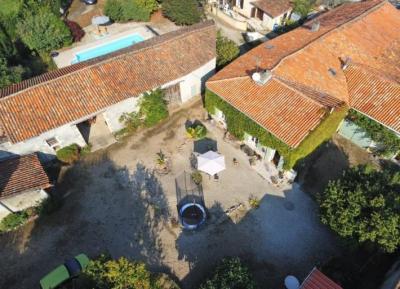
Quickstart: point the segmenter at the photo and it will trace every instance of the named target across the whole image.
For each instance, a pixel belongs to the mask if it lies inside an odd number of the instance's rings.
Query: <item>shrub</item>
[[[314,6],[316,1],[314,0],[294,0],[293,3],[293,11],[297,13],[303,17],[303,18],[307,17],[308,13],[312,11],[313,7]]]
[[[1,221],[0,226],[0,232],[10,231],[15,229],[24,224],[29,219],[30,215],[27,210],[23,211],[9,214]]]
[[[260,199],[254,196],[250,196],[249,199],[249,204],[251,208],[256,209],[260,207],[261,203]]]
[[[90,261],[89,265],[85,269],[82,276],[91,287],[88,286],[88,288],[94,287],[100,289],[118,289],[127,288],[156,289],[156,286],[150,273],[146,268],[144,264],[139,262],[133,262],[123,257],[122,257],[117,260],[112,260],[102,254],[98,259]]]
[[[200,286],[200,289],[238,289],[236,288],[245,289],[255,289],[256,287],[255,281],[253,279],[248,268],[243,264],[241,262],[239,258],[232,258],[230,259],[224,259],[221,263],[216,269],[212,277],[205,282]]]
[[[391,157],[400,150],[400,138],[393,132],[387,128],[375,121],[351,109],[348,117],[350,120],[360,127],[363,128],[368,136],[377,143],[382,145],[383,147],[378,149],[377,153],[382,154],[380,155]]]
[[[195,171],[191,173],[191,177],[194,183],[198,185],[200,185],[202,182],[202,176],[200,172],[199,171]]]
[[[367,166],[359,166],[346,170],[341,179],[329,183],[324,193],[318,197],[322,222],[328,225],[341,236],[356,241],[361,244],[368,242],[376,245],[383,250],[387,252],[394,252],[399,248],[400,242],[400,172],[395,170],[387,170],[379,171]]]
[[[222,36],[220,31],[218,31],[217,35],[216,50],[217,54],[217,58],[216,63],[218,68],[221,68],[226,65],[239,56],[240,51],[238,46],[231,40],[226,37]]]
[[[58,150],[57,149],[56,155],[59,160],[65,163],[71,164],[72,163],[78,160],[80,155],[80,147],[76,144],[72,144],[70,145],[65,147]]]
[[[165,100],[164,93],[160,88],[149,93],[145,93],[140,103],[140,107],[139,114],[144,117],[144,126],[148,127],[152,126],[158,123],[164,119],[168,117],[169,113],[168,112],[167,101]]]
[[[123,113],[119,119],[120,122],[124,124],[125,128],[125,132],[134,132],[139,128],[141,124],[141,120],[139,114],[136,112],[133,112],[129,113]]]
[[[105,4],[104,10],[104,14],[110,17],[113,21],[120,22],[125,22],[130,20],[139,21],[149,21],[151,13],[156,10],[158,5],[156,0],[107,0]]]
[[[54,49],[57,49],[72,43],[72,39],[71,32],[62,20],[52,12],[48,6],[36,6],[34,5],[28,9],[25,9],[23,17],[17,25],[17,31],[22,40],[30,49],[42,52],[48,52]]]
[[[24,73],[24,69],[20,66],[12,67],[8,67],[7,62],[7,60],[3,58],[0,58],[0,89],[4,87],[8,86],[14,83],[17,83],[21,81]]]
[[[188,137],[194,139],[201,139],[205,137],[207,133],[207,130],[205,126],[201,124],[195,124],[195,125],[188,127],[186,130]]]
[[[81,28],[79,24],[73,21],[67,19],[63,21],[65,22],[65,23],[71,32],[72,36],[73,42],[77,42],[81,40],[84,36],[85,35],[85,31]]]
[[[195,0],[164,0],[162,4],[162,9],[164,16],[165,16],[178,25],[191,25],[197,23],[201,20],[201,15],[199,9],[198,2]]]

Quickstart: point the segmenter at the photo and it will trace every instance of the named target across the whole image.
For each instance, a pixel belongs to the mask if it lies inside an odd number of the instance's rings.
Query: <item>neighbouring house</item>
[[[380,0],[370,0],[360,2],[343,4],[337,8],[325,13],[289,32],[258,46],[234,61],[208,80],[205,104],[208,111],[221,125],[261,155],[267,164],[274,163],[280,169],[291,169],[298,160],[305,157],[323,142],[329,139],[337,130],[350,108],[381,124],[388,129],[396,133],[400,133],[400,31],[400,12],[387,2]]]
[[[10,154],[28,154],[36,151],[41,153],[41,158],[52,158],[57,150],[74,143],[82,147],[88,144],[84,133],[89,131],[103,137],[113,137],[112,133],[122,130],[123,124],[118,120],[123,113],[138,111],[138,101],[143,93],[159,88],[164,90],[170,104],[179,105],[200,94],[204,87],[204,83],[214,72],[216,61],[216,30],[213,21],[207,21],[159,36],[107,55],[59,69],[5,88],[0,91],[0,159]],[[102,122],[99,133],[93,132],[95,120]]]
[[[239,29],[244,30],[248,29],[259,31],[268,30],[272,30],[279,26],[283,25],[285,21],[289,18],[292,8],[291,2],[288,0],[214,0],[209,3],[212,3],[216,9],[221,11],[215,14],[222,17],[230,24]],[[248,25],[244,25],[239,22],[244,22]],[[232,18],[233,20],[226,19],[228,17]]]
[[[35,206],[48,197],[46,190],[51,187],[49,179],[36,153],[22,156],[15,155],[1,161],[0,162],[0,221],[9,214],[20,211]]]
[[[321,272],[316,268],[313,268],[313,269],[300,286],[299,289],[343,289],[342,287],[337,284]]]

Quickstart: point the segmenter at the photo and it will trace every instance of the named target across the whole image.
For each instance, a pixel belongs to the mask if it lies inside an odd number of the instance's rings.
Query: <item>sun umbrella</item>
[[[106,24],[110,22],[110,18],[106,16],[95,16],[97,17],[93,17],[91,21],[93,25],[102,25]]]
[[[224,156],[213,151],[209,151],[197,157],[197,166],[198,170],[202,171],[210,175],[214,175],[225,169],[225,161]]]

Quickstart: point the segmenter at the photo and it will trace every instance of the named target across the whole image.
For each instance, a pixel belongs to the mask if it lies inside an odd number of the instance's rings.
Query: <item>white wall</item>
[[[28,208],[36,206],[42,202],[42,201],[48,197],[48,194],[44,190],[40,189],[40,190],[27,191],[23,193],[0,200],[0,221],[6,216],[11,213],[10,210],[13,212],[18,212]]]
[[[268,29],[273,30],[275,24],[280,25],[281,25],[283,18],[283,17],[285,14],[286,13],[281,14],[281,15],[274,18],[271,18],[268,14],[264,13],[263,18],[263,26],[267,27]],[[288,11],[286,15],[286,17],[288,17],[290,13],[290,11]]]
[[[46,155],[41,157],[45,161],[55,155],[55,151],[47,145],[46,140],[51,138],[56,137],[62,147],[75,143],[83,147],[86,143],[75,124],[71,123],[49,131],[28,140],[14,144],[8,143],[0,144],[0,159],[7,157],[11,154],[23,155],[35,152],[40,152]],[[162,86],[164,88],[180,82],[181,96],[182,102],[186,102],[195,96],[200,94],[207,79],[214,74],[216,63],[215,58],[189,74]],[[97,114],[102,113],[111,131],[115,132],[123,128],[123,124],[119,123],[119,118],[123,113],[137,111],[140,97],[132,97],[109,107],[102,112],[98,112]],[[78,123],[84,121],[84,118],[73,123]]]
[[[0,159],[4,158],[12,154],[22,155],[29,154],[35,152],[40,152],[47,155],[50,158],[55,155],[55,151],[46,143],[46,140],[55,137],[58,141],[61,147],[64,147],[75,143],[82,147],[86,145],[86,143],[78,129],[75,125],[71,124],[67,124],[58,128],[48,131],[38,136],[16,144],[6,143],[0,144]],[[46,157],[43,159],[46,160]]]
[[[204,87],[205,82],[208,78],[214,74],[216,65],[216,57],[214,59],[187,75],[178,79],[162,85],[162,89],[175,84],[180,83],[181,96],[181,100],[183,103],[189,100],[193,97],[200,94]]]
[[[120,116],[125,113],[128,113],[136,111],[136,113],[139,109],[138,104],[140,97],[132,97],[116,104],[106,109],[106,110],[103,114],[104,117],[111,132],[116,132],[122,129],[123,128],[123,124],[119,121]]]

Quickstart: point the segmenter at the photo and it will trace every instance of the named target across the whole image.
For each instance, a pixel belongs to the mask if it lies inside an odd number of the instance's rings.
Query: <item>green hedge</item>
[[[395,133],[379,123],[356,111],[350,110],[348,117],[348,119],[360,127],[363,128],[368,136],[377,143],[385,146],[376,152],[387,157],[391,157],[395,154],[400,151],[400,138]]]
[[[25,223],[26,223],[30,216],[29,212],[26,210],[22,210],[24,211],[8,214],[0,223],[0,232],[4,232],[13,230],[19,227]]]
[[[229,132],[239,139],[243,140],[244,134],[246,132],[259,139],[261,145],[276,149],[280,155],[284,157],[284,169],[289,170],[295,165],[297,161],[303,158],[312,152],[323,142],[330,139],[347,113],[348,109],[345,107],[339,109],[330,114],[329,113],[317,128],[309,134],[297,148],[293,149],[270,133],[262,127],[219,97],[219,96],[208,90],[207,89],[205,99],[205,107],[209,113],[214,114],[214,110],[215,106],[225,114],[228,130]]]

